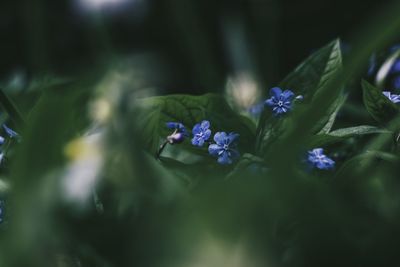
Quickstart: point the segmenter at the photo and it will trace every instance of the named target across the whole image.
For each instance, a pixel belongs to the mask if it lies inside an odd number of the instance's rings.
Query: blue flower
[[[209,129],[210,125],[210,122],[205,120],[202,121],[202,122],[195,125],[192,130],[193,136],[192,140],[192,144],[196,146],[203,146],[204,142],[208,140],[210,138],[211,134],[211,130]]]
[[[11,138],[18,138],[19,136],[19,134],[15,132],[15,131],[8,127],[6,126],[8,125],[4,124],[2,126],[7,135]]]
[[[387,91],[383,91],[383,94],[391,101],[396,104],[400,102],[400,95],[392,94],[391,92]]]
[[[174,130],[174,132],[170,135],[167,137],[167,141],[171,144],[180,143],[184,141],[185,137],[188,137],[189,135],[185,127],[182,123],[176,122],[167,122],[166,124],[167,128]]]
[[[335,165],[335,161],[323,154],[323,149],[321,148],[316,148],[308,152],[308,157],[307,159],[310,164],[314,167],[318,169],[325,170],[333,169]]]
[[[225,132],[217,132],[214,136],[214,140],[217,144],[211,144],[208,148],[209,153],[213,156],[219,157],[218,158],[218,163],[223,164],[230,164],[240,156],[240,155],[236,148],[237,146],[237,140],[239,136],[239,134],[233,133],[226,134]]]
[[[272,112],[277,116],[285,113],[291,110],[293,102],[294,94],[291,90],[286,90],[282,92],[281,88],[275,87],[270,90],[270,94],[271,98],[267,99],[265,102],[266,105],[272,108]],[[298,99],[302,99],[302,95],[295,98]]]
[[[256,117],[260,115],[264,109],[264,102],[263,102],[256,104],[252,106],[248,109],[248,111],[252,116]]]

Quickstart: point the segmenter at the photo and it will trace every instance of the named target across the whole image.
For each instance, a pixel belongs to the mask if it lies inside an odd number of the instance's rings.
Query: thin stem
[[[156,159],[160,159],[160,156],[163,151],[168,143],[168,140],[165,140],[160,146],[156,154]]]

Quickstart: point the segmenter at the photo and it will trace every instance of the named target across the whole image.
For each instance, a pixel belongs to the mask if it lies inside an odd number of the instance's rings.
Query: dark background
[[[163,84],[167,92],[188,92],[196,94],[222,88],[226,80],[226,75],[234,71],[234,62],[227,47],[230,38],[239,32],[246,45],[248,53],[242,64],[255,72],[263,85],[268,86],[277,82],[312,51],[339,36],[345,41],[351,41],[352,33],[372,16],[378,13],[386,5],[383,1],[349,0],[310,0],[306,1],[272,0],[222,1],[202,0],[133,0],[118,7],[109,5],[96,12],[84,10],[73,0],[29,0],[11,1],[0,2],[0,28],[2,36],[0,46],[0,76],[3,81],[18,72],[30,77],[38,73],[51,72],[58,75],[67,75],[92,68],[101,62],[111,54],[127,57],[139,54],[152,54],[170,75],[168,81]],[[226,21],[234,30],[233,35],[226,35]]]

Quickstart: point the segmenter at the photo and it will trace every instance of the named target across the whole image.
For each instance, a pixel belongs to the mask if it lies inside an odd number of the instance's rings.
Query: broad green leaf
[[[311,143],[311,147],[323,146],[334,143],[340,142],[348,138],[353,137],[370,134],[392,134],[392,132],[387,130],[372,126],[366,125],[360,125],[362,126],[349,127],[335,130],[329,133],[319,134],[313,137]]]
[[[305,95],[301,105],[310,104],[316,104],[313,100],[317,94],[323,94],[325,86],[329,80],[338,75],[342,68],[342,59],[339,40],[335,40],[314,53],[302,63],[279,84],[282,89],[291,89],[297,94]],[[283,118],[278,119],[270,115],[271,110],[265,109],[260,119],[257,134],[257,152],[262,153],[282,134],[284,125],[289,125],[290,113]],[[316,133],[326,126],[328,128],[332,126],[328,124],[331,119],[332,125],[334,120],[333,115],[343,101],[339,100],[332,104],[330,109],[327,112],[319,121],[315,123],[315,129],[313,129]],[[296,108],[291,112],[296,112]]]
[[[235,113],[227,103],[223,97],[215,94],[208,94],[200,96],[180,95],[170,95],[146,98],[139,101],[140,106],[143,107],[142,125],[143,129],[143,135],[145,143],[145,147],[151,151],[151,153],[155,153],[162,140],[172,132],[164,125],[170,121],[183,123],[189,132],[190,132],[194,125],[204,120],[209,120],[211,124],[211,129],[213,134],[219,131],[232,132],[240,133],[239,144],[239,149],[242,153],[253,150],[254,144],[254,127],[252,123],[249,119]],[[207,145],[202,148],[195,147],[190,144],[190,137],[178,146],[192,152],[207,155]],[[211,136],[210,141],[213,141]]]
[[[377,88],[364,80],[362,81],[363,93],[363,98],[364,104],[367,110],[374,119],[380,123],[387,123],[396,117],[399,113],[399,107],[388,99],[387,97],[383,95],[382,91]]]
[[[280,84],[281,88],[290,89],[297,93],[305,96],[305,101],[311,101],[315,93],[326,84],[328,80],[340,70],[342,66],[342,57],[340,47],[340,41],[336,39],[311,55],[291,72]]]

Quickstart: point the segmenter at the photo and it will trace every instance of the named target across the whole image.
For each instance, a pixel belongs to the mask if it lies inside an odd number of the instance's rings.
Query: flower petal
[[[228,152],[224,151],[226,152],[222,153],[220,157],[218,157],[218,163],[223,164],[231,164],[232,162],[232,161],[229,157]]]
[[[198,136],[197,138],[196,136],[192,138],[191,141],[192,145],[197,146],[199,145],[199,141]]]
[[[274,97],[270,97],[272,98],[268,99],[264,102],[267,106],[272,107],[277,105],[276,99]]]
[[[188,134],[185,127],[182,123],[176,122],[167,122],[166,125],[167,128],[175,130],[178,130],[178,132],[183,133],[185,135],[187,135]],[[4,125],[3,126],[4,128]]]
[[[192,130],[192,134],[195,135],[201,132],[201,127],[200,123],[199,123],[195,125]]]
[[[204,139],[202,138],[198,138],[197,145],[198,146],[200,147],[204,145]]]
[[[210,129],[207,129],[204,133],[203,139],[205,140],[205,141],[209,139],[212,133]]]
[[[281,95],[281,96],[285,102],[286,101],[289,100],[289,101],[292,100],[293,96],[294,98],[294,93],[290,90],[285,90]]]
[[[392,94],[392,96],[391,101],[396,104],[400,102],[400,95],[398,95]]]
[[[206,120],[203,120],[201,123],[201,127],[204,131],[205,130],[209,129],[210,125],[210,122]]]
[[[312,150],[312,154],[313,153],[316,155],[322,155],[323,153],[323,148],[316,148]]]
[[[215,144],[211,144],[208,148],[209,155],[210,154],[214,156],[217,156],[221,150],[223,150],[219,145]]]
[[[214,140],[217,144],[222,145],[223,145],[227,137],[226,133],[224,132],[217,132],[214,136]]]
[[[240,156],[240,154],[238,150],[234,149],[230,149],[229,151],[231,159],[234,160],[238,159]]]
[[[273,98],[274,97],[278,99],[282,93],[282,90],[278,87],[274,87],[270,89],[270,94]]]
[[[389,99],[391,99],[391,92],[389,91],[384,91],[382,92],[384,96],[385,96]]]
[[[232,144],[234,142],[239,138],[239,134],[233,132],[229,133],[229,134],[227,138],[230,140],[228,140],[228,144]]]
[[[326,158],[326,164],[328,169],[330,169],[334,168],[335,164],[335,163],[336,162],[331,159],[327,157]]]
[[[166,125],[167,128],[172,129],[176,129],[177,127],[177,123],[175,122],[167,122]]]

